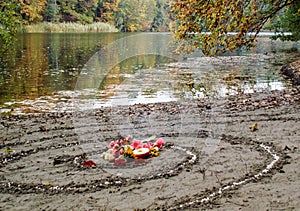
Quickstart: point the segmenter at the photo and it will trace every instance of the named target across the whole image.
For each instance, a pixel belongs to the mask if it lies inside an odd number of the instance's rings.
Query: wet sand
[[[121,210],[146,209],[150,210],[195,209],[232,210],[296,210],[300,208],[300,172],[299,168],[300,112],[300,97],[299,86],[283,90],[239,95],[220,99],[205,99],[186,102],[176,102],[114,107],[81,112],[44,113],[40,114],[1,116],[0,196],[0,210]],[[141,139],[154,135],[164,138],[167,143],[160,155],[139,165],[129,165],[123,168],[116,167],[101,158],[100,154],[107,148],[110,141],[129,134]],[[74,166],[73,158],[83,153],[87,153],[88,157],[98,165],[94,168]],[[54,159],[61,158],[61,163],[53,165]],[[258,130],[254,131],[250,129],[257,122]],[[14,150],[9,154],[7,149]]]

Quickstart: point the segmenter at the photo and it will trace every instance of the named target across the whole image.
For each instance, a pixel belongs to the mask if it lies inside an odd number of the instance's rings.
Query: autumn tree
[[[20,11],[23,18],[23,20],[24,20],[29,23],[36,23],[42,20],[43,18],[43,13],[45,12],[47,0],[19,0],[19,2],[21,6],[21,11]]]
[[[118,19],[117,21],[116,15],[119,10],[119,4],[121,0],[100,0],[98,4],[96,15],[96,21],[99,21],[108,23],[112,25],[117,25]]]
[[[18,5],[19,10],[16,14],[21,14],[20,18],[24,24],[36,24],[43,21],[55,23],[62,22],[74,22],[83,24],[87,24],[100,21],[103,22],[108,23],[116,27],[121,31],[167,31],[169,26],[168,2],[172,0],[13,0],[0,3],[0,8],[7,8],[0,15],[4,21],[13,23],[10,25],[13,26],[14,20],[13,18],[8,18],[11,14],[7,11],[13,11],[8,9],[10,5]],[[6,24],[2,24],[1,28]]]
[[[96,17],[96,21],[106,22],[117,27],[121,31],[140,31],[161,30],[168,31],[169,19],[167,12],[168,4],[166,3],[171,0],[100,0],[98,5]]]
[[[183,44],[178,48],[190,53],[195,48],[200,48],[205,55],[215,55],[219,52],[231,51],[241,46],[249,48],[254,46],[256,37],[266,22],[272,18],[285,7],[290,7],[296,4],[297,0],[220,0],[173,0],[171,3],[172,10],[174,17],[178,24],[174,32],[175,37],[180,44]]]
[[[119,25],[121,22],[121,30],[124,31],[146,31],[150,30],[151,24],[153,22],[155,15],[155,10],[156,4],[155,0],[122,0],[119,5],[119,9],[116,15]]]

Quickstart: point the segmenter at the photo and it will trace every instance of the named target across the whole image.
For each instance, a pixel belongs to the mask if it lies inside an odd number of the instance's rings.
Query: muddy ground
[[[109,108],[68,113],[53,113],[1,116],[0,199],[0,210],[131,210],[135,209],[162,210],[182,209],[245,210],[300,210],[300,156],[299,152],[300,142],[300,97],[299,86],[283,90],[240,95],[219,99],[208,99],[179,102],[162,103]],[[143,139],[153,135],[164,138],[167,143],[158,157],[147,159],[145,163],[127,165],[126,167],[116,167],[101,158],[100,154],[107,149],[110,141],[130,134],[135,138]],[[75,157],[84,153],[98,165],[94,168],[78,166],[73,162]],[[256,123],[259,130],[250,129]]]

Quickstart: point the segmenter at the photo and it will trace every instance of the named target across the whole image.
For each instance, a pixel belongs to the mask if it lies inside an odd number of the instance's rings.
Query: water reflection
[[[189,58],[187,62],[170,64],[171,67],[177,67],[176,73],[179,73],[182,80],[186,84],[180,84],[180,87],[185,87],[185,93],[189,93],[189,97],[207,97],[211,96],[218,97],[223,97],[229,95],[233,95],[241,93],[251,93],[259,91],[268,90],[282,89],[286,86],[285,82],[278,73],[281,66],[276,66],[276,57],[262,54],[250,54],[246,56],[229,56],[212,58],[206,57]]]
[[[264,37],[260,38],[256,48],[247,51],[241,50],[216,58],[199,57],[196,53],[192,57],[198,56],[198,58],[189,58],[187,62],[177,63],[166,57],[155,55],[142,55],[119,61],[105,76],[97,89],[85,89],[80,92],[74,92],[74,88],[81,70],[85,71],[84,66],[95,53],[105,46],[119,39],[133,34],[115,33],[88,33],[86,34],[24,34],[19,36],[19,42],[11,49],[3,55],[0,55],[0,109],[10,109],[22,112],[26,109],[30,112],[49,111],[67,109],[71,109],[73,98],[77,96],[85,96],[88,105],[92,99],[95,107],[119,104],[128,104],[183,100],[191,98],[214,96],[222,96],[260,91],[266,89],[272,90],[285,88],[286,82],[278,75],[278,70],[282,64],[295,60],[300,54],[280,53],[288,49],[299,49],[299,43],[274,41]],[[166,48],[172,36],[165,34],[161,34],[157,41],[153,40],[154,48]],[[145,39],[125,47],[129,48],[149,48],[146,37]],[[113,53],[114,59],[118,61],[120,55]],[[100,81],[89,81],[92,87]],[[271,52],[276,52],[275,57]],[[95,64],[95,68],[101,69]],[[161,46],[163,42],[166,46]]]
[[[102,47],[125,35],[122,34],[107,33],[90,33],[86,34],[23,34],[18,37],[19,42],[8,52],[1,55],[0,72],[1,77],[0,84],[0,105],[9,101],[18,101],[26,99],[33,99],[41,96],[50,95],[55,91],[68,90],[73,90],[76,82],[77,76],[80,70],[90,57]]]

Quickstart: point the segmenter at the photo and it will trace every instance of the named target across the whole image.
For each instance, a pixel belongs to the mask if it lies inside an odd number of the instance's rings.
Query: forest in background
[[[247,32],[253,32],[257,35],[261,29],[268,29],[278,33],[273,37],[274,39],[291,40],[295,41],[300,40],[299,26],[300,20],[300,2],[297,0],[288,0],[284,1],[276,0],[252,0],[248,1],[240,0],[236,1],[222,0],[207,1],[195,0],[11,0],[0,2],[0,45],[1,49],[9,43],[13,43],[12,39],[18,30],[22,32],[113,32],[117,31],[124,32],[146,31],[156,32],[173,31],[176,39],[180,42],[189,42],[193,43],[195,47],[207,52],[214,47],[223,51],[232,50],[240,46],[246,46],[251,47],[255,40],[255,36],[248,37]],[[227,36],[227,32],[238,32],[233,41],[231,36]],[[226,48],[220,49],[219,46],[224,44],[226,39]],[[291,32],[291,35],[285,35],[284,32]],[[202,32],[210,32],[210,35],[200,33]],[[209,48],[203,48],[204,45]]]
[[[89,24],[97,22],[104,22],[116,27],[120,31],[126,32],[141,31],[169,31],[170,23],[170,18],[168,10],[168,0],[16,0],[20,6],[20,13],[25,25],[37,24],[42,22],[59,23],[70,23],[68,22],[83,24]]]

